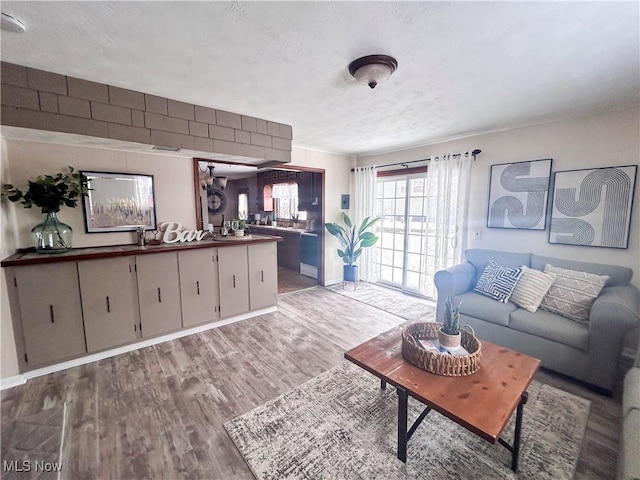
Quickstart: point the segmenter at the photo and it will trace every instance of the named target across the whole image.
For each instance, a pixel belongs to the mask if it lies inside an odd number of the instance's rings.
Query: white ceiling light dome
[[[396,59],[387,55],[377,54],[375,55],[370,55],[359,58],[350,63],[348,68],[351,75],[358,81],[367,85],[373,90],[379,83],[386,81],[397,68],[398,64]]]
[[[1,11],[1,22],[0,26],[3,30],[18,33],[23,33],[26,29],[25,23],[11,15]]]

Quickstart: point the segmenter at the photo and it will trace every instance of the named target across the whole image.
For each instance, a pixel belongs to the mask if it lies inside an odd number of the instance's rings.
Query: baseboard
[[[338,284],[343,282],[342,278],[337,279],[327,280],[324,282],[324,286],[330,286]]]
[[[6,389],[25,384],[30,379],[67,369],[87,364],[93,362],[136,350],[141,348],[158,344],[190,335],[221,327],[261,315],[271,313],[277,311],[277,306],[272,306],[225,319],[182,330],[165,335],[130,344],[52,365],[29,371],[17,376],[9,377],[0,380],[0,391]]]
[[[16,376],[7,377],[0,380],[0,391],[10,388],[25,384],[27,380],[23,375],[14,375]]]

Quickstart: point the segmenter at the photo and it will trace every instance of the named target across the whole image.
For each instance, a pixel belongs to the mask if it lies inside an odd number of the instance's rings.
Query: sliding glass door
[[[427,189],[426,172],[413,175],[385,177],[378,177],[376,197],[376,210],[383,219],[377,224],[377,233],[380,239],[376,245],[379,282],[413,293],[430,297],[434,296],[432,276],[428,274],[434,270],[434,255],[429,255],[427,247],[428,231],[426,206]]]

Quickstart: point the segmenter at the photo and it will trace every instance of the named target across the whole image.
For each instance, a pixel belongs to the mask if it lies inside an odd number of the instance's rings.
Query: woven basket
[[[421,346],[418,340],[423,339],[437,339],[439,330],[443,324],[431,322],[418,322],[405,327],[402,333],[402,353],[404,358],[415,366],[432,373],[445,376],[463,376],[470,375],[478,371],[480,365],[481,349],[481,344],[475,336],[473,329],[468,325],[461,326],[461,345],[468,351],[470,355],[455,355],[438,353],[427,350]]]

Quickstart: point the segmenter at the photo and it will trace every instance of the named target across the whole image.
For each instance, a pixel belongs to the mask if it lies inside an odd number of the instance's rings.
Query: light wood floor
[[[180,478],[251,479],[252,475],[224,429],[223,423],[283,393],[340,363],[344,351],[402,322],[398,317],[319,287],[280,296],[277,312],[32,380],[25,385],[4,391],[2,395],[2,421],[33,413],[63,401],[68,401],[68,419],[64,445],[62,478],[105,479]],[[588,429],[576,474],[579,479],[614,479],[621,410],[619,399],[604,397],[557,376],[542,372],[537,379],[592,400]]]

